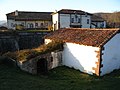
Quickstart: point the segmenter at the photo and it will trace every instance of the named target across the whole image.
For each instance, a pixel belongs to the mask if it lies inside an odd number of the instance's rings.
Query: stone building
[[[51,13],[53,12],[33,12],[21,11],[15,10],[17,11],[6,14],[7,18],[7,21],[8,29],[47,29],[52,26],[52,18]]]

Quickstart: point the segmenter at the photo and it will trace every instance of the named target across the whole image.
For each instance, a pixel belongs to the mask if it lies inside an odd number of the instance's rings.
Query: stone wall
[[[4,53],[8,51],[15,51],[19,50],[19,46],[17,40],[16,41],[15,37],[11,36],[0,36],[0,53]]]
[[[32,74],[37,74],[37,64],[38,60],[42,59],[40,58],[45,58],[43,59],[47,60],[47,69],[50,70],[54,68],[62,65],[62,51],[54,51],[54,52],[43,54],[33,59],[25,61],[18,61],[17,64],[20,68],[22,70]]]
[[[48,34],[48,32],[40,33],[37,32],[33,33],[26,33],[22,32],[24,33],[8,33],[10,34],[6,33],[2,33],[2,35],[0,32],[0,53],[4,53],[10,51],[14,51],[18,50],[27,49],[35,48],[41,45],[42,43],[43,45],[44,40],[43,42],[43,37]]]
[[[43,38],[47,33],[19,33],[19,38],[18,42],[20,50],[24,49],[28,49],[35,48],[41,45],[41,43],[42,45],[44,41]]]

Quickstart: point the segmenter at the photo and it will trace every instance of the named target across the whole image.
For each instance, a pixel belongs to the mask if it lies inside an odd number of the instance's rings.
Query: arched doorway
[[[38,60],[37,65],[37,73],[40,74],[38,73],[43,74],[47,73],[48,69],[47,64],[47,60],[44,58],[42,58]]]

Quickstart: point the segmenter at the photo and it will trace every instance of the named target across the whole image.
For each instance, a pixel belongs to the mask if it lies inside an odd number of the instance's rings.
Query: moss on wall
[[[25,60],[23,61],[29,60],[38,56],[42,54],[48,53],[56,50],[62,50],[63,48],[63,42],[59,40],[55,40],[46,45],[44,44],[39,47],[32,49],[27,49],[14,52],[9,52],[4,54],[4,56],[11,58],[15,60],[20,61]]]

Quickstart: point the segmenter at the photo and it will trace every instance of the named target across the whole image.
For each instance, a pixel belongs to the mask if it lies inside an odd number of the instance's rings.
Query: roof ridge
[[[73,9],[60,9],[63,10],[68,10],[77,11],[81,11],[83,10],[79,10],[75,9],[77,10]],[[84,10],[83,12],[85,12]]]
[[[79,28],[75,29],[77,28],[66,28],[68,29],[64,29],[58,30],[50,34],[45,37],[47,39],[53,39],[58,38],[56,39],[65,40],[63,41],[74,43],[83,45],[82,44],[89,46],[92,46],[99,47],[103,45],[113,37],[117,33],[119,29],[96,29],[98,30],[94,29],[87,29],[89,28],[85,29],[87,28],[81,29],[83,28],[79,29],[81,28],[77,29]]]
[[[113,34],[112,34],[107,38],[99,45],[100,47],[107,43],[118,31],[117,29],[114,33],[113,31]]]
[[[120,28],[64,28],[64,30],[72,30],[70,29],[75,30],[117,30],[115,31],[120,30]],[[63,30],[62,28],[61,30]]]

